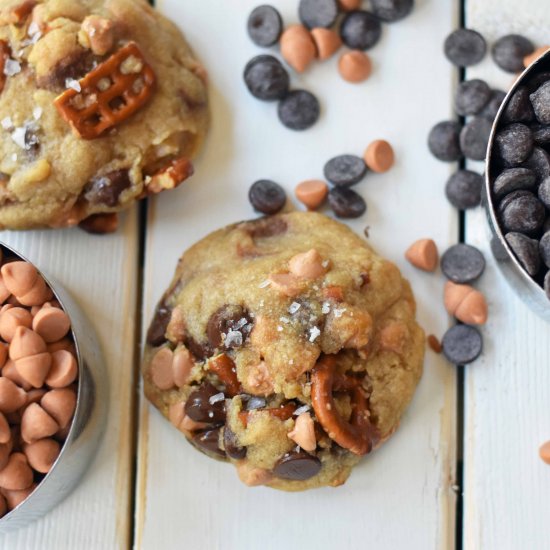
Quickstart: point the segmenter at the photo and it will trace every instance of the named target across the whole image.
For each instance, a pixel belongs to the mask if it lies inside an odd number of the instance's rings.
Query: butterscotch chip
[[[539,452],[540,457],[545,463],[550,464],[550,441],[548,441],[541,445]]]
[[[304,72],[306,69],[316,57],[316,46],[310,33],[303,25],[294,25],[285,30],[282,35],[280,40],[281,54],[290,66],[300,73]]]
[[[32,403],[24,411],[21,421],[21,435],[23,440],[27,443],[32,443],[40,439],[54,435],[59,430],[59,426],[55,420],[37,403]]]
[[[32,329],[36,332],[43,338],[46,343],[51,343],[61,340],[68,332],[71,325],[69,317],[63,310],[53,307],[42,307],[35,315],[32,321]]]
[[[63,388],[73,383],[78,375],[78,367],[76,359],[72,353],[64,350],[60,350],[51,354],[51,367],[45,380],[46,384],[52,388]]]
[[[65,429],[70,425],[76,406],[76,392],[71,388],[63,388],[61,389],[55,389],[48,392],[43,395],[40,401],[42,407],[59,425],[61,429]]]
[[[365,152],[364,157],[365,163],[367,164],[368,168],[377,173],[383,173],[388,171],[393,166],[395,158],[393,149],[387,141],[383,140],[376,140],[370,143]]]
[[[363,52],[358,50],[354,50],[349,52],[344,53],[340,58],[338,66],[340,74],[344,80],[353,83],[357,83],[365,81],[370,75],[372,71],[372,64],[369,56]]]
[[[338,0],[339,7],[344,11],[350,11],[359,9],[361,5],[361,0]]]
[[[0,472],[0,487],[7,490],[15,490],[17,491],[27,489],[32,485],[33,479],[33,473],[24,454],[16,452],[10,456],[6,465]]]
[[[53,439],[45,438],[25,446],[24,449],[24,453],[31,467],[40,473],[48,473],[58,456],[60,451],[60,444]]]
[[[340,36],[333,30],[319,27],[311,30],[311,35],[316,45],[318,57],[321,60],[325,60],[329,58],[341,47],[342,43]]]
[[[414,242],[405,253],[406,259],[414,266],[425,271],[432,272],[436,270],[439,260],[439,255],[437,247],[435,243],[432,239],[421,239]]]
[[[328,194],[328,187],[327,183],[321,180],[307,180],[298,184],[295,189],[296,198],[306,206],[309,210],[314,210],[320,207],[325,200]]]

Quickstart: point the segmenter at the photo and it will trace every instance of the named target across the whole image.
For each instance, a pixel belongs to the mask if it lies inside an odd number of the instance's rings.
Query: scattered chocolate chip
[[[534,276],[537,274],[540,268],[540,262],[539,243],[534,239],[532,239],[520,233],[511,232],[505,235],[505,239],[520,263],[529,275]]]
[[[225,400],[217,401],[211,404],[210,398],[220,392],[209,382],[204,382],[200,387],[189,395],[185,405],[185,414],[194,421],[213,424],[225,422],[226,415]]]
[[[428,139],[428,146],[431,153],[439,160],[447,162],[454,162],[461,159],[463,155],[460,146],[459,136],[460,136],[461,127],[456,121],[443,121],[436,124],[430,131]]]
[[[465,365],[471,363],[479,357],[482,351],[482,338],[479,330],[474,327],[467,325],[455,325],[446,332],[443,338],[442,343],[443,353],[450,362],[456,365]]]
[[[498,66],[504,70],[511,73],[517,73],[523,71],[524,67],[524,58],[534,51],[534,46],[528,39],[520,35],[510,34],[501,38],[494,43],[492,50],[492,55],[493,59]]]
[[[402,19],[409,15],[414,6],[414,0],[371,0],[370,4],[372,12],[374,15],[385,22],[394,22]]]
[[[523,86],[520,86],[513,95],[512,95],[505,108],[502,115],[502,122],[506,123],[519,122],[531,122],[534,118],[534,112],[529,97],[529,92],[527,88]]]
[[[532,131],[534,140],[537,145],[550,145],[550,126],[536,125],[538,126],[531,126]]]
[[[536,184],[536,175],[531,169],[519,167],[521,168],[515,168],[505,169],[496,179],[493,185],[493,191],[496,197],[501,197],[516,190],[533,190]]]
[[[262,409],[266,407],[266,399],[262,397],[256,396],[251,396],[247,402],[246,405],[246,410],[250,411],[253,410]]]
[[[537,119],[541,124],[550,125],[550,80],[541,86],[534,92],[530,96],[530,100]]]
[[[466,67],[474,65],[480,62],[485,55],[487,46],[484,37],[474,30],[461,28],[454,31],[446,38],[444,45],[444,51],[447,58],[452,63],[459,67]]]
[[[540,240],[539,245],[539,249],[541,258],[546,267],[550,268],[550,232],[546,232]]]
[[[488,85],[485,81],[478,79],[471,80],[462,82],[458,85],[454,100],[456,113],[462,116],[479,114],[488,103],[492,96],[492,92]]]
[[[116,207],[119,203],[119,198],[122,192],[132,186],[131,185],[128,169],[119,169],[100,176],[96,176],[90,180],[84,189],[84,198],[89,202],[93,204],[101,204],[110,207]]]
[[[492,121],[494,120],[500,108],[500,107],[506,96],[506,92],[499,90],[492,90],[492,94],[491,98],[480,114],[486,118]]]
[[[261,47],[268,47],[277,43],[282,33],[283,25],[282,19],[279,13],[274,7],[267,5],[263,5],[255,8],[251,13],[248,20],[247,27],[248,33],[252,41],[257,45]]]
[[[517,232],[527,234],[534,234],[541,230],[545,220],[545,210],[544,206],[533,193],[526,191],[515,191],[504,197],[499,206],[499,210],[501,221],[507,232]]]
[[[361,216],[365,213],[367,206],[363,198],[352,189],[344,187],[334,187],[329,191],[328,198],[329,205],[338,218],[356,218]]]
[[[238,440],[236,434],[226,425],[224,429],[223,435],[223,439],[225,451],[227,455],[231,458],[238,460],[242,459],[246,457],[247,451],[246,447],[243,447],[238,444]]]
[[[538,197],[548,210],[550,210],[550,177],[546,177],[541,183],[538,188]]]
[[[509,260],[508,252],[497,236],[493,236],[490,243],[491,250],[495,259],[499,262],[503,262]]]
[[[531,131],[526,125],[519,123],[515,123],[507,126],[496,134],[495,141],[496,147],[499,154],[506,164],[511,165],[517,165],[527,160],[533,151],[534,143],[533,137]]]
[[[318,458],[305,452],[302,451],[289,453],[282,457],[276,464],[273,470],[274,475],[280,478],[290,480],[303,481],[311,478],[318,474],[322,467],[321,462]]]
[[[347,187],[355,184],[363,179],[367,172],[367,166],[363,159],[354,155],[340,155],[328,161],[324,167],[324,176],[329,182],[336,186],[343,186]]]
[[[480,205],[481,196],[481,192],[483,185],[483,177],[478,173],[468,170],[459,170],[449,178],[445,190],[447,198],[452,205],[461,210],[472,208]]]
[[[278,116],[283,125],[292,130],[304,130],[309,128],[316,123],[320,115],[320,104],[316,97],[310,92],[303,90],[293,90],[278,104]]]
[[[270,55],[259,55],[250,60],[246,66],[244,72],[244,80],[248,89],[253,96],[261,100],[268,101],[274,101],[284,98],[288,92],[290,81],[289,74],[278,59]]]
[[[340,31],[341,38],[345,45],[354,50],[366,50],[371,48],[379,41],[382,31],[380,20],[367,11],[357,10],[346,14],[341,24]]]
[[[213,429],[200,432],[194,435],[191,441],[196,448],[208,455],[216,455],[220,457],[225,457],[226,453],[219,447],[219,442],[220,428]]]
[[[470,283],[478,279],[484,272],[486,263],[483,254],[476,248],[468,244],[460,243],[450,247],[441,258],[441,267],[442,271],[447,278],[457,284],[465,284]]]
[[[208,321],[206,330],[209,343],[212,348],[217,349],[223,347],[230,348],[234,348],[242,346],[250,334],[252,327],[252,322],[248,311],[239,305],[224,305],[211,315]],[[230,332],[239,332],[240,338],[227,339]]]
[[[523,164],[523,166],[529,168],[534,172],[539,182],[546,178],[550,176],[550,155],[543,149],[539,147],[534,147],[533,152],[529,158]]]
[[[304,26],[310,29],[322,27],[323,28],[328,28],[332,26],[336,20],[338,13],[338,6],[336,0],[300,0],[298,11],[300,20]]]
[[[251,187],[248,194],[249,200],[255,210],[268,215],[276,214],[286,205],[286,194],[283,188],[278,184],[269,180],[258,180]]]
[[[167,327],[171,317],[172,308],[168,306],[164,300],[161,300],[157,306],[151,323],[148,330],[146,339],[148,344],[155,347],[163,344],[166,340],[165,335]]]
[[[466,158],[474,160],[484,160],[486,156],[489,139],[492,127],[492,123],[485,117],[478,116],[471,119],[462,129],[460,135],[460,145],[462,152]]]

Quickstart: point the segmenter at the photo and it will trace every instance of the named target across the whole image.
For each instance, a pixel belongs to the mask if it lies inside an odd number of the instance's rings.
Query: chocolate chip
[[[344,187],[334,187],[329,191],[328,198],[329,205],[338,218],[356,218],[361,216],[365,213],[367,206],[363,198],[352,189]]]
[[[499,210],[501,221],[507,232],[517,232],[527,234],[534,234],[541,230],[545,220],[545,210],[544,206],[533,193],[526,191],[515,191],[504,197],[499,206]]]
[[[506,93],[500,90],[493,90],[491,98],[480,114],[486,118],[492,121],[494,120],[500,108],[500,107],[506,96]]]
[[[497,150],[503,160],[509,165],[517,165],[527,160],[533,151],[534,143],[533,137],[531,131],[526,125],[519,123],[515,123],[507,126],[497,133],[495,140]]]
[[[280,217],[265,217],[246,223],[242,225],[249,233],[253,239],[268,238],[284,234],[288,229],[287,221]]]
[[[219,446],[220,427],[213,429],[200,432],[194,435],[191,441],[193,445],[201,451],[208,455],[214,455],[225,458],[226,454]]]
[[[252,322],[248,311],[240,305],[224,305],[211,315],[208,321],[206,330],[209,343],[211,347],[215,349],[223,347],[230,348],[235,348],[243,345],[251,332],[252,326]],[[241,334],[239,338],[235,338],[227,341],[229,331]]]
[[[506,249],[497,236],[493,236],[490,243],[491,250],[495,259],[499,262],[504,262],[509,260],[509,256]]]
[[[550,300],[550,270],[546,275],[544,279],[543,287],[547,298]]]
[[[354,155],[340,155],[328,161],[324,167],[324,176],[329,182],[336,186],[350,186],[355,184],[363,179],[367,172],[367,166],[363,159]]]
[[[523,71],[524,67],[523,59],[534,51],[534,46],[528,39],[519,35],[511,34],[503,37],[496,41],[492,49],[492,56],[496,64],[505,71],[512,73],[517,73]]]
[[[251,13],[248,20],[247,27],[248,33],[252,41],[257,45],[261,47],[268,47],[277,43],[281,35],[283,26],[282,18],[279,13],[274,7],[267,5],[263,5],[255,8]]]
[[[550,145],[550,126],[535,125],[530,127],[533,133],[533,137],[536,144],[541,145]]]
[[[414,6],[414,0],[371,0],[370,4],[373,14],[385,22],[394,22],[402,19],[409,15]]]
[[[246,403],[246,410],[248,411],[262,409],[266,407],[266,399],[262,397],[256,396],[251,396]]]
[[[104,175],[93,177],[84,189],[84,198],[89,202],[93,204],[101,204],[110,207],[116,207],[119,203],[119,198],[122,192],[131,186],[131,182],[128,170],[124,169],[120,169],[108,173]]]
[[[447,278],[457,284],[465,284],[470,283],[478,279],[484,272],[486,263],[483,254],[476,248],[468,244],[460,243],[451,247],[445,252],[441,258],[441,267],[442,271]]]
[[[322,466],[321,462],[318,458],[307,453],[301,451],[289,453],[282,457],[275,465],[273,472],[277,477],[288,480],[303,481],[315,476],[320,472]]]
[[[80,49],[63,57],[47,74],[36,77],[37,87],[55,91],[60,91],[66,89],[66,80],[71,79],[78,80],[89,73],[97,59],[95,56],[91,55],[88,50]]]
[[[517,122],[531,122],[534,118],[533,108],[530,101],[528,88],[520,86],[511,97],[506,106],[503,112],[502,121],[506,123]]]
[[[461,82],[456,89],[454,101],[456,111],[460,116],[475,115],[480,113],[490,100],[492,96],[492,92],[488,85],[484,80],[477,79]]]
[[[443,121],[436,124],[431,130],[428,139],[428,145],[430,152],[438,159],[447,162],[453,162],[461,159],[463,155],[460,146],[459,136],[460,136],[461,127],[456,121]]]
[[[300,0],[298,11],[300,20],[304,26],[310,29],[319,27],[328,28],[334,24],[338,14],[338,8],[336,0]]]
[[[187,335],[185,339],[185,344],[188,349],[191,353],[197,360],[202,361],[212,356],[213,350],[209,347],[207,343],[202,343],[197,341],[193,338],[191,336]]]
[[[474,160],[484,160],[487,152],[487,148],[492,127],[491,121],[484,117],[478,116],[470,120],[462,129],[460,135],[460,145],[462,152],[466,158]]]
[[[320,115],[320,104],[316,97],[310,92],[303,90],[293,90],[278,104],[278,116],[283,125],[292,130],[304,130],[309,128],[316,123]]]
[[[163,299],[157,306],[152,320],[148,330],[146,340],[149,345],[157,347],[163,344],[166,340],[165,333],[171,317],[172,308],[168,306]]]
[[[459,170],[450,177],[446,185],[446,196],[450,203],[457,208],[462,210],[475,207],[480,204],[481,196],[481,192],[483,185],[483,177],[478,173],[468,170]]]
[[[268,101],[274,101],[284,98],[288,92],[290,81],[288,73],[279,60],[272,56],[268,55],[260,55],[249,61],[244,70],[244,80],[248,89],[253,96],[261,100]]]
[[[527,86],[531,92],[535,91],[542,85],[546,82],[550,80],[550,71],[544,71],[542,72],[537,72],[536,74],[532,75],[528,82],[527,81]]]
[[[529,158],[522,165],[532,170],[535,174],[538,180],[541,181],[550,176],[550,155],[543,149],[539,147],[534,147],[533,152]]]
[[[515,168],[505,169],[496,179],[493,185],[493,191],[496,197],[501,197],[515,190],[532,190],[536,184],[536,175],[531,169],[519,167],[521,168]]]
[[[211,403],[209,399],[220,392],[211,384],[205,381],[199,388],[191,393],[188,398],[185,405],[185,413],[188,417],[197,422],[202,422],[212,424],[221,423],[225,423],[226,413],[225,400],[218,401]]]
[[[445,334],[442,341],[443,353],[450,362],[456,365],[465,365],[470,363],[479,357],[482,351],[482,338],[480,332],[474,327],[467,325],[456,325],[448,330]]]
[[[538,197],[548,210],[550,210],[550,177],[546,177],[541,183],[538,188]]]
[[[447,58],[450,62],[459,67],[466,67],[474,65],[480,62],[485,55],[487,46],[485,40],[482,35],[475,31],[470,29],[457,29],[450,34],[446,39],[444,45],[444,51]]]
[[[539,249],[541,258],[546,267],[550,268],[550,232],[546,232],[542,237],[539,243]]]
[[[342,40],[349,48],[357,50],[366,50],[371,48],[379,41],[382,31],[380,20],[367,11],[357,10],[346,14],[341,24],[340,33]]]
[[[534,276],[537,274],[540,268],[540,259],[539,244],[537,240],[528,237],[520,233],[511,232],[505,235],[505,239],[520,263],[529,275]]]
[[[248,194],[249,200],[255,210],[268,215],[275,214],[281,210],[286,205],[286,194],[283,188],[278,184],[269,180],[258,180],[251,187]]]
[[[246,457],[247,451],[246,447],[243,447],[238,444],[238,440],[236,434],[226,425],[224,429],[223,435],[223,439],[225,451],[227,455],[231,458],[238,460],[242,459]]]

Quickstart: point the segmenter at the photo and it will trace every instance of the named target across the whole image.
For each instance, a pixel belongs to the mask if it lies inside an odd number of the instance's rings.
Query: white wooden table
[[[418,0],[412,17],[385,28],[382,41],[372,52],[374,74],[364,85],[353,86],[339,80],[335,59],[316,66],[302,77],[293,76],[293,85],[309,87],[322,99],[323,117],[313,129],[301,134],[288,131],[277,122],[275,107],[251,99],[240,77],[246,61],[260,52],[247,38],[244,21],[258,0],[159,0],[156,5],[183,29],[210,73],[213,123],[207,146],[196,164],[196,176],[179,189],[150,202],[147,217],[138,215],[137,207],[125,215],[119,234],[97,238],[76,230],[4,234],[0,236],[59,279],[73,293],[96,326],[107,356],[111,387],[110,419],[97,459],[74,493],[46,517],[25,529],[0,538],[1,550],[119,549],[248,549],[358,548],[422,550],[464,548],[470,550],[545,549],[550,547],[550,470],[537,456],[538,445],[550,437],[550,327],[531,313],[510,290],[490,257],[483,212],[468,213],[465,222],[465,239],[485,251],[489,266],[479,285],[487,294],[492,314],[484,332],[485,351],[481,359],[467,368],[462,385],[455,368],[428,351],[424,377],[396,436],[359,466],[345,487],[293,495],[242,486],[229,466],[211,461],[197,453],[141,396],[137,377],[140,337],[183,249],[220,225],[253,216],[245,195],[251,182],[263,176],[283,183],[290,194],[298,180],[322,176],[323,161],[342,152],[360,153],[372,139],[386,138],[395,146],[398,163],[388,175],[370,176],[360,188],[370,207],[364,219],[349,224],[360,233],[369,224],[372,244],[400,266],[413,283],[419,303],[419,318],[428,333],[442,335],[449,323],[440,300],[444,278],[415,272],[403,259],[403,251],[416,237],[433,236],[442,250],[459,240],[459,217],[444,199],[443,186],[453,167],[436,161],[427,152],[426,136],[433,123],[451,116],[451,96],[458,74],[442,55],[442,40],[459,23],[460,0]],[[550,12],[547,0],[467,0],[465,24],[483,33],[490,42],[511,31],[523,33],[539,44],[550,43]],[[493,87],[507,87],[512,80],[488,59],[466,75],[486,78]],[[273,0],[288,23],[297,22],[296,0]]]

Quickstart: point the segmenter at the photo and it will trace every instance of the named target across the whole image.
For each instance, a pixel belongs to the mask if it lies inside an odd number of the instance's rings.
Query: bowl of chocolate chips
[[[538,314],[550,322],[550,50],[528,67],[517,79],[502,104],[494,123],[489,143],[486,164],[486,209],[490,227],[493,233],[492,248],[501,270],[518,294]]]

